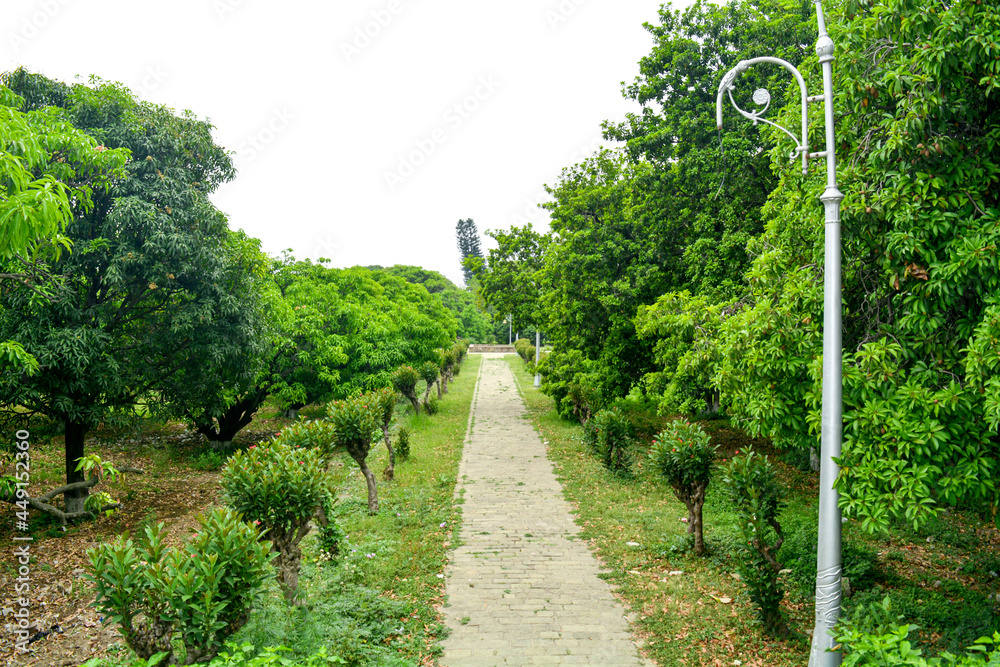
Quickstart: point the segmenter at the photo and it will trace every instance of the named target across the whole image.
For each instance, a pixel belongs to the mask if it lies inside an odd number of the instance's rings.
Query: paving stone
[[[540,438],[529,423],[512,374],[502,355],[484,354],[477,385],[455,494],[463,494],[461,545],[453,552],[446,576],[446,624],[452,629],[439,664],[445,667],[518,666],[542,664],[587,664],[608,667],[647,667],[653,663],[641,659],[632,641],[625,611],[606,582],[599,578],[600,568],[584,542],[572,539],[579,531]]]

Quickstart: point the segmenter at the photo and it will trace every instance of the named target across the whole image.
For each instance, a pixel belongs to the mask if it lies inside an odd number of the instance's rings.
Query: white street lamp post
[[[831,632],[839,617],[841,600],[841,515],[838,503],[838,492],[833,486],[840,470],[834,459],[840,458],[842,434],[842,352],[840,206],[843,196],[837,187],[836,173],[832,81],[833,42],[827,33],[820,0],[815,0],[819,34],[816,46],[823,77],[823,95],[812,97],[807,95],[804,79],[794,66],[783,60],[771,57],[759,57],[740,62],[723,77],[717,97],[717,124],[721,131],[723,95],[727,94],[736,110],[755,124],[763,122],[779,128],[796,141],[796,152],[801,154],[803,173],[807,172],[809,158],[826,158],[827,186],[820,198],[825,210],[824,318],[820,491],[815,623],[809,662],[809,667],[835,667],[841,664],[843,654],[829,650],[835,646]],[[744,111],[736,104],[731,92],[737,77],[751,66],[763,62],[781,65],[794,76],[800,87],[802,114],[801,139],[782,127],[761,117],[770,104],[770,94],[764,89],[756,90],[752,100],[763,109],[753,112]],[[826,144],[825,151],[809,153],[807,126],[808,103],[824,103]]]

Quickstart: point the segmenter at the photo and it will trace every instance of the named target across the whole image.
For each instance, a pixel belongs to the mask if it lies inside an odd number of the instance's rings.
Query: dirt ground
[[[114,515],[68,527],[64,533],[57,521],[39,520],[32,509],[32,525],[27,533],[14,533],[14,506],[0,502],[0,626],[0,660],[3,664],[55,667],[78,665],[92,657],[108,655],[109,646],[123,645],[115,624],[103,620],[98,611],[89,606],[95,599],[90,583],[82,578],[90,563],[86,553],[89,548],[113,539],[119,532],[142,530],[145,521],[165,522],[169,545],[178,545],[194,531],[199,513],[220,502],[219,473],[194,470],[185,452],[205,451],[207,445],[200,435],[177,426],[132,439],[115,441],[87,440],[87,453],[99,452],[104,460],[144,469],[144,474],[129,475],[126,489],[114,482],[102,482],[96,489],[105,489],[123,504]],[[30,629],[33,639],[26,654],[15,652],[14,614],[18,598],[25,594],[16,592],[17,565],[14,549],[25,543],[14,541],[14,535],[32,535],[30,546]],[[32,454],[32,469],[59,464],[62,453],[62,439],[56,436],[49,444],[38,446]],[[260,442],[274,435],[274,427],[263,426],[240,434],[236,443]],[[34,496],[56,486],[49,484],[47,488],[29,487]],[[8,473],[14,466],[6,460],[0,473]],[[169,458],[159,449],[171,452]]]

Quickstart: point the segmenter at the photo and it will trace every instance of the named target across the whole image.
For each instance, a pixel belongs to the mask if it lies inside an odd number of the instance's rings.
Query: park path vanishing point
[[[449,606],[444,608],[445,622],[451,629],[440,664],[447,667],[483,667],[548,664],[585,664],[612,667],[641,667],[653,663],[642,660],[633,644],[624,609],[612,593],[610,586],[598,577],[599,565],[582,540],[573,539],[579,532],[541,440],[527,418],[526,410],[503,354],[484,354],[473,400],[456,493],[464,495],[460,541],[448,566],[446,588]]]

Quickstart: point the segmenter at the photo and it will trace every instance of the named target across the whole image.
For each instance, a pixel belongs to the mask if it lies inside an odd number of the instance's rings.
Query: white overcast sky
[[[561,169],[581,160],[601,145],[600,122],[619,119],[639,107],[621,96],[621,81],[632,82],[653,43],[642,22],[656,23],[660,0],[340,0],[3,0],[0,23],[4,72],[19,65],[67,82],[93,74],[126,84],[143,99],[194,112],[216,125],[216,142],[234,152],[239,175],[212,197],[229,216],[230,225],[260,239],[271,255],[291,247],[298,258],[330,257],[336,266],[412,264],[435,270],[462,284],[454,224],[461,218],[473,218],[481,231],[530,222],[547,229],[547,214],[535,205],[547,198],[542,185],[555,183]]]

